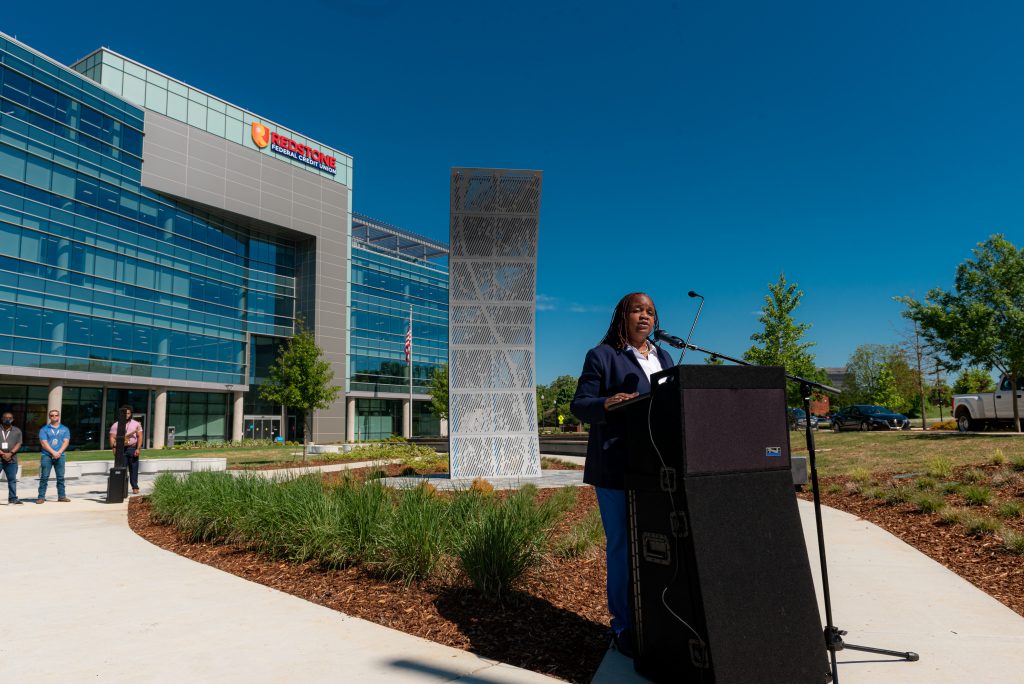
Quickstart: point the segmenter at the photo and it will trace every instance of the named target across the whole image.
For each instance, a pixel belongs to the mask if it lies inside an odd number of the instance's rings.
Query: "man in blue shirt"
[[[50,422],[41,429],[39,435],[39,440],[41,448],[40,479],[38,497],[34,503],[41,504],[45,503],[45,494],[51,469],[56,471],[58,502],[70,502],[65,492],[65,454],[70,441],[70,433],[67,427],[60,424],[60,414],[58,410],[52,408],[49,412]]]

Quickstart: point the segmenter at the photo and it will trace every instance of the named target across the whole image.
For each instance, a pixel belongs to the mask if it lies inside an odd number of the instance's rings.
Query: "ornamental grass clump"
[[[589,557],[598,551],[605,539],[599,509],[592,509],[582,520],[572,526],[568,533],[555,541],[554,548],[555,555],[561,558],[578,558]]]
[[[912,502],[920,513],[934,513],[943,509],[946,505],[944,497],[938,493],[925,491],[919,492],[913,497]]]
[[[1019,472],[1024,471],[1024,455],[1018,455],[1011,458],[1010,463],[1012,469]]]
[[[408,585],[414,580],[428,578],[440,569],[449,548],[450,533],[449,506],[446,500],[436,495],[428,484],[423,483],[414,488],[395,492],[397,502],[382,541],[382,558],[380,569],[386,578],[399,578]]]
[[[498,601],[505,600],[527,571],[538,563],[547,544],[550,528],[575,500],[576,491],[569,487],[555,492],[542,503],[538,503],[536,487],[527,485],[504,499],[495,499],[493,503],[484,507],[478,519],[468,527],[457,553],[460,568],[482,594]]]
[[[904,503],[910,500],[911,496],[909,488],[902,486],[894,486],[885,490],[882,497],[884,502],[888,505],[896,505]]]
[[[996,448],[994,451],[991,459],[991,463],[995,465],[1003,465],[1006,461],[1006,457],[1002,449]]]
[[[969,514],[966,510],[958,507],[946,507],[939,512],[939,523],[945,525],[955,525],[963,523]]]
[[[938,484],[937,480],[928,476],[922,476],[915,479],[914,485],[918,490],[927,491],[935,490]]]
[[[963,481],[970,484],[975,484],[983,482],[987,479],[987,475],[982,471],[976,468],[968,468],[963,471],[960,478]]]
[[[979,516],[968,513],[962,522],[968,535],[977,537],[998,532],[1001,528],[999,521],[987,516]]]
[[[1003,539],[1004,548],[1010,553],[1017,555],[1024,555],[1024,535],[1009,529],[1004,529],[1001,535]]]
[[[992,493],[990,489],[984,486],[975,484],[961,486],[959,492],[969,506],[980,506],[989,504],[992,497]]]
[[[953,464],[951,460],[945,457],[940,456],[933,459],[927,464],[926,474],[931,477],[938,479],[944,479],[950,477],[953,471]]]
[[[853,481],[861,484],[865,484],[870,481],[871,477],[870,471],[862,467],[856,467],[849,470],[848,477]]]
[[[1008,519],[1024,517],[1024,503],[1016,501],[1001,502],[997,508],[997,514],[999,517]]]

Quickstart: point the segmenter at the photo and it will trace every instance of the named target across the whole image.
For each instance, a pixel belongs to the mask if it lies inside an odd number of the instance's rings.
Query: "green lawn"
[[[925,471],[929,463],[938,458],[946,459],[954,465],[978,465],[991,462],[997,450],[1001,450],[1007,460],[1017,457],[1024,457],[1024,435],[995,435],[928,432],[849,432],[835,433],[820,429],[815,435],[818,472],[821,477],[848,474],[854,469],[864,469],[872,473],[910,473]],[[790,432],[790,438],[793,455],[807,455],[802,433]]]

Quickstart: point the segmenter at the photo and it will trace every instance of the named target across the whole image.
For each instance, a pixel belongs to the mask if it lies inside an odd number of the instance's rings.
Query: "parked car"
[[[910,421],[908,417],[880,406],[868,405],[853,405],[844,408],[833,414],[831,424],[833,431],[838,432],[845,429],[855,429],[863,431],[876,430],[910,430]]]
[[[805,430],[807,424],[805,411],[801,408],[786,408],[789,430]],[[811,429],[817,429],[819,422],[818,418],[812,415],[811,418]]]
[[[1011,428],[1013,424],[1013,394],[1009,376],[1003,375],[995,392],[987,392],[968,394],[953,395],[952,408],[959,432],[982,430],[989,427],[1000,427]],[[1024,377],[1017,380],[1018,411],[1024,416]]]
[[[819,429],[822,428],[827,428],[831,427],[832,423],[832,418],[828,415],[823,416],[818,416],[818,425]]]

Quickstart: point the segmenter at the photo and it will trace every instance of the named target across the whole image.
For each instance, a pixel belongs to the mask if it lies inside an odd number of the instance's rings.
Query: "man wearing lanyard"
[[[56,471],[58,502],[70,502],[65,492],[65,460],[64,456],[70,441],[70,431],[60,423],[60,412],[52,408],[49,413],[50,423],[46,425],[40,430],[39,439],[41,447],[40,480],[38,497],[34,503],[41,504],[45,503],[45,496],[51,469]]]
[[[126,418],[124,453],[129,470],[131,487],[134,494],[139,494],[138,478],[139,470],[139,459],[141,451],[143,431],[141,423],[132,418],[132,408],[126,405],[119,410],[125,412]],[[109,435],[111,448],[116,453],[117,420],[111,426]]]
[[[8,504],[23,504],[16,494],[16,489],[18,465],[17,454],[21,447],[23,438],[21,430],[13,424],[13,413],[5,412],[0,419],[0,466],[6,476],[8,484]]]

